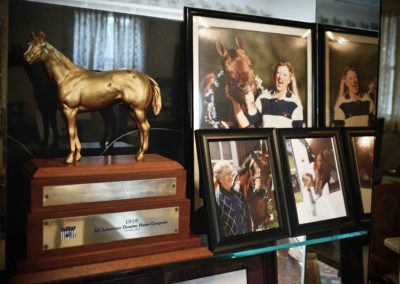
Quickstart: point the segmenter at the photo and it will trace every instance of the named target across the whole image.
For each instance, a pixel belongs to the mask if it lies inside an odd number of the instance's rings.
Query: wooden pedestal
[[[198,249],[202,251],[197,257],[211,255],[201,247],[199,238],[191,236],[189,231],[190,213],[190,202],[185,198],[186,173],[178,163],[158,155],[146,155],[143,161],[136,161],[133,156],[85,157],[78,163],[73,165],[65,165],[62,159],[33,159],[24,169],[30,181],[31,208],[27,218],[27,258],[18,265],[18,274],[29,274],[72,267],[81,267],[126,259],[130,259],[129,263],[134,263],[143,256],[156,256],[171,252]]]
[[[156,154],[145,155],[144,161],[136,161],[134,156],[115,156],[93,157],[83,157],[80,162],[72,165],[68,164],[64,164],[64,158],[46,159],[34,159],[25,166],[24,170],[30,181],[31,206],[30,211],[34,213],[45,211],[50,211],[69,210],[81,208],[87,208],[95,203],[81,202],[45,206],[46,196],[44,189],[47,186],[54,187],[53,193],[57,194],[57,190],[62,190],[61,186],[86,185],[111,183],[128,181],[172,178],[176,178],[176,184],[175,193],[169,195],[137,198],[119,199],[114,199],[111,205],[110,200],[96,201],[95,207],[108,206],[120,206],[136,204],[145,201],[150,202],[164,200],[182,200],[186,198],[186,173],[180,164],[176,162]],[[77,197],[78,201],[83,199],[84,191],[81,195]],[[70,188],[66,195],[74,191]],[[127,189],[134,191],[134,188]]]

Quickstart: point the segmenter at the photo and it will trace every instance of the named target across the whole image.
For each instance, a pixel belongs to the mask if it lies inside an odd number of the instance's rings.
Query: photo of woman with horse
[[[290,171],[299,179],[297,183],[301,190],[297,192],[293,189],[294,198],[296,205],[297,215],[299,224],[304,224],[324,220],[347,216],[343,191],[339,175],[337,158],[332,138],[322,137],[320,138],[302,138],[288,139],[286,142],[286,148],[290,161],[291,167]]]
[[[272,177],[272,170],[270,164],[267,144],[265,140],[239,140],[235,141],[224,141],[224,155],[221,155],[222,151],[222,144],[219,142],[210,142],[210,148],[211,160],[213,164],[214,191],[217,208],[217,212],[220,234],[225,237],[248,233],[257,231],[261,231],[279,227],[279,219],[277,215],[275,194]]]
[[[206,17],[207,25],[201,24],[194,28],[198,37],[194,38],[193,49],[193,87],[194,129],[217,128],[292,127],[303,127],[312,125],[311,112],[312,83],[311,78],[311,52],[310,29],[268,25],[257,27],[250,23],[240,21],[215,19]],[[275,102],[279,97],[279,106],[264,106],[267,98]],[[239,30],[231,27],[236,26],[239,21],[243,28]]]

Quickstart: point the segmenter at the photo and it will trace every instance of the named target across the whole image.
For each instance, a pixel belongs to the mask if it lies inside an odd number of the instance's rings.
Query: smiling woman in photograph
[[[252,125],[263,127],[290,128],[298,128],[303,127],[303,107],[300,99],[293,67],[291,63],[286,62],[276,64],[273,75],[274,88],[270,91],[266,91],[261,95],[259,96],[255,102],[247,102],[247,107],[248,111],[247,116]]]
[[[372,117],[375,112],[375,104],[373,100],[370,96],[370,92],[362,94],[359,87],[360,85],[359,73],[357,69],[353,67],[346,67],[343,72],[338,97],[334,109],[334,126],[343,126],[347,127],[352,126],[371,126]]]

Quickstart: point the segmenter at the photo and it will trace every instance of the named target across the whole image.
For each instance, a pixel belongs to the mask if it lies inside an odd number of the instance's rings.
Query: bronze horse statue
[[[56,83],[57,89],[58,101],[68,127],[70,151],[64,162],[68,163],[72,163],[81,159],[81,146],[76,125],[76,117],[79,112],[84,112],[97,110],[121,102],[125,103],[130,109],[130,115],[137,125],[140,133],[140,148],[135,156],[138,161],[144,159],[144,153],[148,148],[149,130],[150,126],[146,116],[146,109],[152,103],[153,112],[157,116],[161,110],[162,105],[160,89],[156,81],[147,75],[143,73],[132,70],[117,70],[101,72],[95,72],[86,70],[81,67],[76,65],[60,52],[45,40],[45,34],[41,31],[38,37],[31,33],[32,40],[28,43],[28,48],[24,55],[24,59],[30,64],[42,62],[51,80]]]
[[[267,224],[273,220],[271,209],[275,207],[275,202],[273,197],[272,186],[271,169],[268,156],[266,153],[258,150],[250,153],[243,162],[234,179],[239,179],[243,195],[248,204],[250,216],[251,218],[253,231],[260,229],[264,229]]]
[[[216,51],[222,61],[222,70],[217,72],[212,72],[204,76],[200,83],[200,92],[202,96],[203,105],[203,119],[202,123],[204,127],[221,128],[242,128],[247,126],[242,124],[237,120],[236,116],[239,110],[237,106],[247,112],[245,100],[249,100],[254,101],[260,95],[263,90],[261,83],[261,79],[254,73],[252,61],[247,54],[244,48],[244,40],[239,36],[235,38],[237,49],[227,49],[221,41],[216,41]]]

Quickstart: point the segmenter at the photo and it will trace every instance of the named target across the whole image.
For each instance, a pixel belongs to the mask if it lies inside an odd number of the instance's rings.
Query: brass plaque
[[[170,207],[164,208],[150,209],[135,211],[112,213],[52,219],[43,220],[43,250],[48,250],[102,243],[123,240],[170,234],[175,234],[179,232],[179,207]]]
[[[45,207],[49,206],[96,202],[140,198],[147,197],[168,196],[176,194],[176,177],[172,178],[151,179],[139,180],[108,182],[81,184],[59,185],[43,186],[43,206]]]

